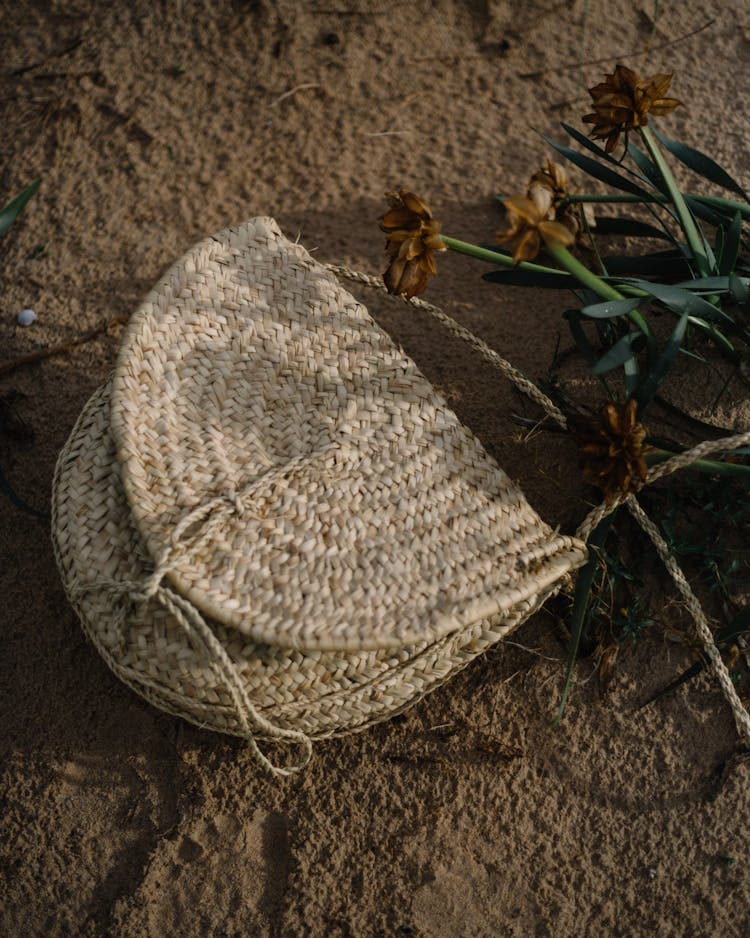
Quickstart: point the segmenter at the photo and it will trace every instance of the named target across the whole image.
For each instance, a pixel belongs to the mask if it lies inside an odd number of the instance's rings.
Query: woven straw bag
[[[310,739],[360,729],[408,707],[522,622],[586,557],[583,543],[552,532],[410,361],[328,271],[282,235],[273,220],[260,218],[199,243],[158,283],[128,324],[113,380],[89,401],[58,461],[53,498],[53,538],[64,585],[87,633],[116,675],[156,705],[206,727],[247,737],[265,763],[255,739],[297,740],[306,750],[295,769],[307,759]]]

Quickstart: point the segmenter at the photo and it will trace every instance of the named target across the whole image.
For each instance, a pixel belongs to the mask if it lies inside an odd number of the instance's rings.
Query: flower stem
[[[564,201],[571,204],[583,203],[587,204],[610,203],[615,204],[619,203],[626,204],[651,203],[668,204],[670,200],[662,194],[654,194],[650,196],[643,196],[619,193],[597,194],[568,194]],[[725,198],[701,195],[689,194],[691,198],[710,206],[735,212],[739,211],[744,217],[750,219],[750,205]]]
[[[649,127],[643,125],[639,130],[644,143],[664,182],[678,217],[686,239],[701,275],[708,276],[711,272],[709,263],[704,249],[703,240],[693,217],[688,208],[671,171]]]
[[[687,468],[715,475],[734,477],[750,477],[750,466],[743,464],[702,459],[697,459],[690,463]],[[651,465],[663,462],[679,454],[666,450],[653,448],[645,456],[647,464]]]
[[[546,250],[555,260],[575,277],[580,283],[605,300],[617,300],[626,299],[625,295],[607,283],[587,268],[562,245],[553,243],[546,243]],[[651,335],[650,327],[641,313],[636,309],[627,314],[643,333],[647,336]]]
[[[512,256],[500,252],[496,252],[450,237],[440,234],[441,240],[452,250],[478,259],[510,268],[516,268],[533,272],[550,273],[558,275],[564,275],[567,273],[558,269],[526,262],[514,264]]]
[[[587,268],[563,247],[546,245],[547,252],[561,264],[564,270],[526,262],[514,264],[511,255],[496,252],[441,234],[441,239],[449,249],[487,262],[501,265],[512,269],[516,268],[533,272],[560,275],[569,275],[604,299],[625,299],[626,295],[612,287]],[[628,315],[646,336],[651,335],[650,327],[638,310],[633,310]],[[629,295],[638,295],[647,296],[642,291],[626,288]]]

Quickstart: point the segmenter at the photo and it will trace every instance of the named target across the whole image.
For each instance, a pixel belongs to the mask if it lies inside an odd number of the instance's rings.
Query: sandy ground
[[[240,741],[198,730],[149,706],[116,680],[84,637],[58,583],[46,521],[35,518],[0,498],[2,649],[0,672],[0,931],[1,935],[233,936],[601,936],[744,935],[750,933],[750,764],[740,764],[717,786],[717,769],[738,750],[731,717],[709,678],[643,711],[637,707],[690,659],[686,650],[662,640],[662,630],[621,654],[610,694],[602,699],[585,663],[564,724],[549,728],[562,683],[564,648],[549,610],[406,714],[360,735],[319,744],[304,774],[281,782],[260,772]],[[658,3],[659,21],[652,32],[650,2],[381,2],[87,3],[0,3],[1,202],[39,176],[43,185],[12,233],[0,243],[0,361],[67,339],[132,311],[163,269],[200,237],[256,214],[270,214],[318,256],[377,273],[382,267],[382,239],[374,220],[383,210],[383,190],[408,185],[428,199],[450,235],[490,241],[499,220],[492,196],[522,183],[546,152],[532,128],[559,136],[558,120],[578,121],[590,86],[620,58],[646,73],[675,69],[674,93],[690,105],[667,119],[670,133],[708,149],[749,186],[750,13],[743,2]],[[507,415],[525,406],[478,357],[397,301],[360,294],[378,320],[393,334],[549,521],[571,531],[593,497],[578,475],[569,442],[540,434],[527,441]],[[76,352],[0,378],[0,393],[23,392],[20,413],[34,429],[33,443],[1,438],[2,471],[21,498],[46,512],[55,459],[81,407],[114,365],[117,328]],[[547,372],[558,338],[568,345],[561,295],[499,289],[482,282],[480,265],[448,255],[427,295],[535,378]],[[25,306],[38,311],[38,324],[21,330],[14,317]],[[665,600],[661,624],[685,622],[677,604]]]

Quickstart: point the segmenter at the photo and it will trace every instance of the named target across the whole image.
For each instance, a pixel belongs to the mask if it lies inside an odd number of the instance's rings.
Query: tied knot
[[[239,518],[242,519],[246,512],[246,507],[241,497],[236,490],[229,490],[223,497],[228,501]]]

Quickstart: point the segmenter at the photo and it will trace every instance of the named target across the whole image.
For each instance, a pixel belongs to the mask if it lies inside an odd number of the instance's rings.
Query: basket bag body
[[[326,269],[283,235],[271,219],[258,218],[204,240],[169,270],[131,318],[112,379],[87,405],[58,461],[54,497],[54,539],[63,582],[89,636],[116,674],[155,704],[204,726],[253,738],[318,737],[363,728],[413,703],[518,625],[585,559],[585,545],[551,530],[409,359]]]

